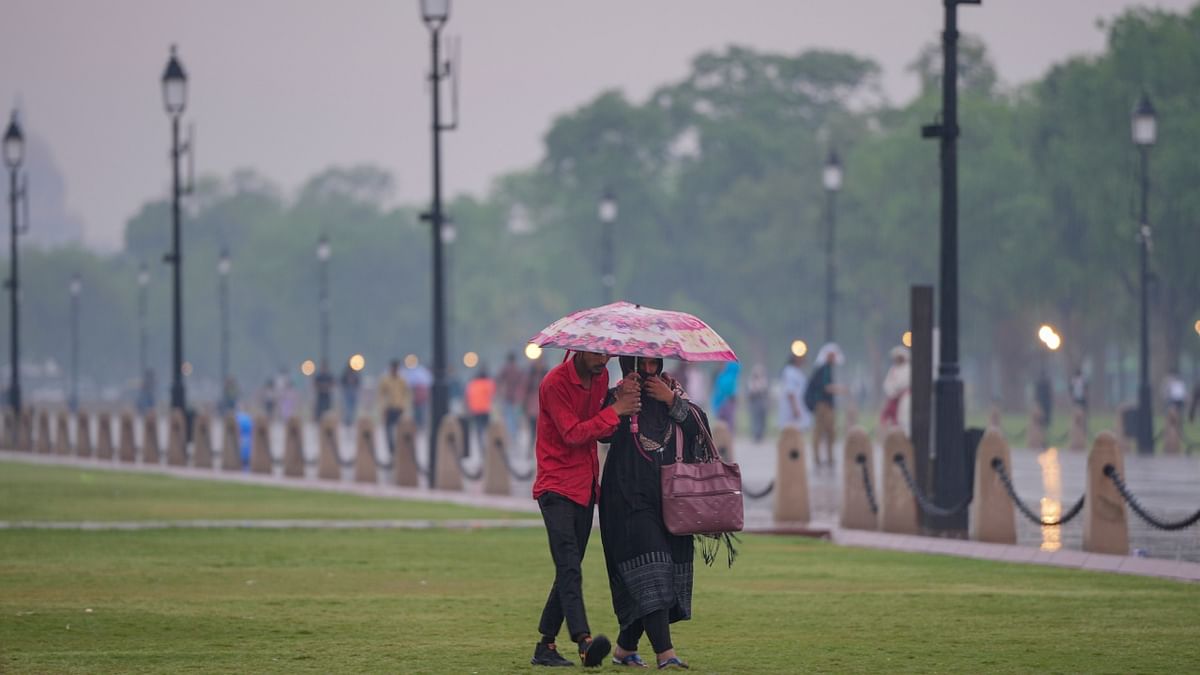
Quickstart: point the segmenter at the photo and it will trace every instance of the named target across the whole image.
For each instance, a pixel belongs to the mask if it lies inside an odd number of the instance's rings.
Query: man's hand
[[[641,376],[636,372],[632,372],[621,380],[618,384],[617,389],[617,394],[640,392],[641,388]]]
[[[641,408],[640,390],[627,391],[623,387],[618,389],[615,400],[612,406],[614,410],[619,416],[623,416],[635,414],[639,412]]]
[[[643,385],[646,393],[652,398],[670,406],[674,403],[675,397],[675,392],[666,383],[663,379],[657,376],[651,376],[646,379]]]

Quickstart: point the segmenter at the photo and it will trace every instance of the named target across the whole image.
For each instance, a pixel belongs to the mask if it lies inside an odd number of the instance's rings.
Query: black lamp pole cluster
[[[70,336],[71,340],[71,387],[68,402],[69,409],[73,412],[78,410],[78,370],[80,297],[82,290],[82,281],[80,275],[76,272],[69,283],[69,290],[71,306],[71,318],[70,322],[71,330]]]
[[[1149,259],[1151,243],[1151,229],[1148,210],[1149,183],[1148,162],[1149,149],[1156,142],[1157,128],[1156,113],[1147,95],[1143,95],[1132,115],[1132,140],[1138,146],[1140,157],[1140,213],[1138,237],[1140,245],[1140,333],[1137,442],[1139,454],[1150,455],[1154,450],[1154,429],[1152,399],[1149,378],[1149,328],[1148,299]]]
[[[218,294],[220,322],[220,372],[222,389],[229,377],[230,369],[229,301],[228,290],[228,278],[231,271],[231,258],[228,246],[223,246],[220,251],[217,264],[218,278]]]
[[[842,166],[836,150],[830,149],[823,171],[823,184],[826,194],[826,219],[827,229],[826,252],[826,277],[825,338],[828,343],[834,341],[834,323],[836,292],[835,288],[836,278],[835,241],[836,207],[836,197],[842,186]]]
[[[934,391],[936,405],[934,447],[936,453],[935,476],[935,502],[942,507],[956,506],[966,495],[969,488],[966,472],[964,396],[959,366],[957,199],[957,167],[956,144],[959,133],[957,110],[957,5],[979,5],[982,0],[943,0],[945,16],[943,36],[943,101],[941,122],[922,127],[923,138],[938,138],[940,144],[941,184],[941,231],[940,276],[938,311],[940,338],[939,366]],[[941,524],[946,529],[964,530],[966,526],[966,511],[946,519]]]
[[[3,156],[10,173],[10,275],[6,283],[10,296],[10,325],[11,373],[9,393],[9,403],[15,415],[19,416],[21,409],[19,330],[19,298],[18,235],[28,230],[28,217],[27,180],[20,171],[24,156],[24,137],[15,108],[3,140]],[[24,204],[24,225],[19,221],[20,204]]]
[[[612,191],[606,189],[601,198],[598,209],[598,215],[602,225],[602,285],[604,289],[604,303],[608,304],[615,301],[614,232],[614,226],[618,213],[618,205],[616,197]]]
[[[329,348],[330,324],[329,313],[330,309],[328,268],[331,255],[331,246],[327,236],[323,234],[319,236],[316,252],[316,256],[319,263],[319,293],[320,339],[319,352],[322,368],[329,363]]]
[[[442,79],[451,74],[449,62],[443,64],[439,59],[440,31],[449,20],[450,0],[420,0],[422,19],[429,28],[431,39],[431,51],[432,117],[431,121],[432,141],[432,202],[430,211],[420,217],[432,224],[433,278],[432,316],[433,320],[433,379],[431,397],[430,439],[429,448],[429,476],[436,475],[436,440],[438,427],[448,408],[445,302],[442,229],[445,218],[443,211],[441,188],[441,132],[456,129],[457,119],[448,124],[442,122],[440,100]]]
[[[188,187],[181,185],[180,160],[183,154],[191,155],[192,150],[190,141],[180,145],[180,118],[186,106],[187,94],[187,76],[176,55],[176,47],[172,46],[169,60],[162,78],[162,88],[164,105],[172,123],[172,149],[171,154],[173,174],[172,226],[173,251],[164,256],[164,262],[173,266],[173,353],[171,399],[171,407],[186,412],[187,408],[183,374],[182,279],[181,275],[182,261],[180,223],[181,215],[180,202],[182,194],[191,193],[190,176]]]

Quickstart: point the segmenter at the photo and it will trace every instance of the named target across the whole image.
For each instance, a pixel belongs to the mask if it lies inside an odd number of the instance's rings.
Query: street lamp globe
[[[231,270],[231,260],[229,250],[223,247],[219,255],[217,267],[218,269],[218,273],[223,277],[227,276]]]
[[[830,150],[823,171],[823,185],[826,190],[835,192],[840,190],[842,183],[842,168],[839,157],[836,150]]]
[[[605,224],[614,222],[618,214],[618,204],[615,196],[611,190],[605,190],[600,201],[598,211],[599,219]]]
[[[176,46],[172,44],[170,57],[162,78],[163,99],[165,108],[169,115],[174,116],[180,115],[186,106],[187,90],[187,76],[176,55]]]
[[[1157,123],[1155,110],[1146,94],[1143,94],[1132,115],[1132,137],[1135,144],[1141,146],[1152,146],[1156,141]]]
[[[423,20],[430,25],[439,25],[444,23],[448,20],[450,9],[450,0],[420,0],[420,6]]]
[[[72,276],[69,286],[69,291],[72,297],[77,297],[81,294],[82,288],[82,283],[80,275],[77,273]]]
[[[22,131],[19,123],[17,111],[13,110],[10,123],[4,136],[3,147],[4,160],[7,166],[11,169],[15,169],[22,163],[24,148],[24,140]]]
[[[331,256],[331,247],[327,235],[321,235],[318,241],[316,254],[319,261],[324,262],[328,261]]]

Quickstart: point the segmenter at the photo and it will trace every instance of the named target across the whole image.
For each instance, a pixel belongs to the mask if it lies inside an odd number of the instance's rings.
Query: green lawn
[[[225,519],[406,519],[539,518],[537,513],[502,512],[458,505],[382,499],[319,491],[263,487],[231,482],[183,479],[157,475],[0,461],[0,520],[80,521],[85,520],[115,521]]]

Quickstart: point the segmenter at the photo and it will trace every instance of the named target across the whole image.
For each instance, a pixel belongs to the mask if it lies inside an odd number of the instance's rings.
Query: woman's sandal
[[[664,661],[658,663],[658,669],[660,670],[673,669],[671,670],[680,669],[689,669],[689,666],[676,657],[672,657]]]
[[[614,665],[623,666],[644,668],[648,668],[648,666],[636,652],[632,652],[623,657],[618,657],[614,656],[612,661]]]

